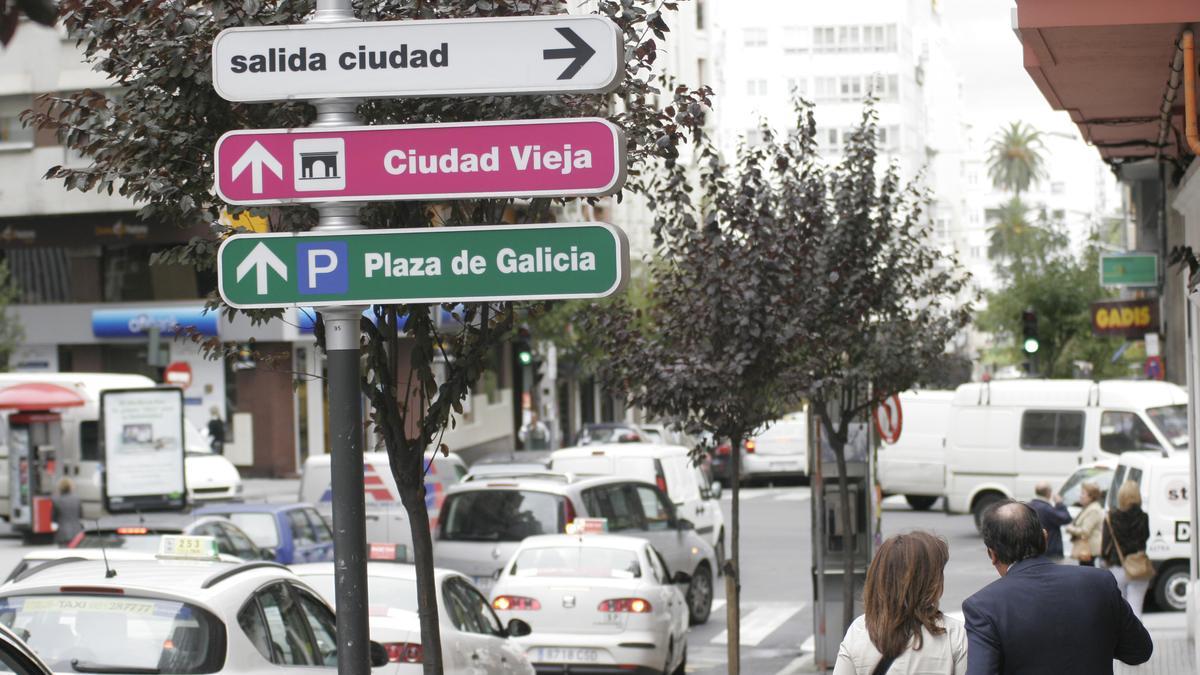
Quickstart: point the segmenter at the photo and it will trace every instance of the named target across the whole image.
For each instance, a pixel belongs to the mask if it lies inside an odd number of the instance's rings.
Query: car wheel
[[[713,574],[707,562],[702,562],[696,569],[688,586],[687,597],[690,625],[699,625],[707,622],[710,614],[713,598]]]
[[[1187,564],[1175,563],[1162,567],[1155,578],[1154,593],[1155,601],[1160,609],[1168,611],[1185,611],[1187,606],[1189,572]]]
[[[990,492],[977,497],[972,509],[975,524],[977,531],[982,532],[982,518],[987,509],[992,505],[1005,499],[1000,493]]]
[[[914,510],[919,511],[928,511],[936,502],[938,497],[915,495],[906,495],[905,498],[910,507]]]

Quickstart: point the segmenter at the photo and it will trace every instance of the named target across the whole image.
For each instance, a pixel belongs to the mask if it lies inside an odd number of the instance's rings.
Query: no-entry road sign
[[[391,303],[600,298],[622,289],[628,277],[628,243],[622,230],[606,223],[483,226],[291,234],[248,234],[229,237],[218,251],[218,282],[220,294],[228,305],[244,309]]]
[[[243,205],[318,202],[521,196],[599,196],[619,191],[625,175],[623,133],[608,121],[596,118],[415,125],[232,131],[219,138],[215,153],[215,191],[226,203]]]
[[[227,100],[244,102],[345,97],[436,96],[497,94],[530,94],[603,92],[615,88],[623,75],[623,41],[614,22],[596,15],[558,15],[550,16],[297,25],[230,28],[219,33],[212,46],[213,82],[217,93]]]

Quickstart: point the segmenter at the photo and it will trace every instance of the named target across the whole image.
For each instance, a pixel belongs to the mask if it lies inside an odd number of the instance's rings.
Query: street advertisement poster
[[[105,507],[110,512],[170,510],[181,510],[185,507],[183,393],[179,388],[150,388],[146,389],[112,390],[101,392],[101,422]]]

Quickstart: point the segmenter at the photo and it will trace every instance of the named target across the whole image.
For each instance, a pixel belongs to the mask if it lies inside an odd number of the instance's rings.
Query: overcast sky
[[[1024,120],[1044,131],[1068,132],[1078,136],[1078,131],[1065,112],[1052,110],[1023,67],[1021,45],[1012,28],[1012,11],[1015,6],[1014,0],[939,0],[949,47],[963,83],[966,109],[984,139],[1000,125],[1015,120]]]

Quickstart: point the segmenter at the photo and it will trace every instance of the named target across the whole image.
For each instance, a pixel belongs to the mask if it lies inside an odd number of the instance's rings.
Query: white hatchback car
[[[492,591],[492,606],[505,618],[522,618],[533,628],[529,635],[516,639],[539,670],[559,669],[563,672],[610,673],[685,673],[687,657],[688,604],[678,585],[686,582],[686,572],[669,579],[666,564],[651,544],[639,538],[600,534],[596,535],[548,535],[527,538],[507,564]]]
[[[0,623],[20,636],[56,672],[188,674],[232,673],[260,675],[310,675],[336,672],[337,650],[334,613],[321,597],[287,568],[265,560],[238,564],[209,560],[152,559],[148,560],[68,560],[48,562],[27,570],[0,589]],[[383,647],[372,643],[372,663],[387,664]]]
[[[465,576],[448,570],[435,569],[444,671],[445,675],[533,675],[533,668],[521,649],[509,635],[528,634],[530,626],[518,618],[503,627],[486,600]],[[397,675],[421,673],[423,659],[417,601],[415,566],[409,564],[374,560],[368,562],[368,601],[371,638],[386,647],[391,663],[387,668],[377,668],[374,672]],[[334,603],[334,563],[310,563],[292,566],[293,571],[315,589],[330,603]]]

